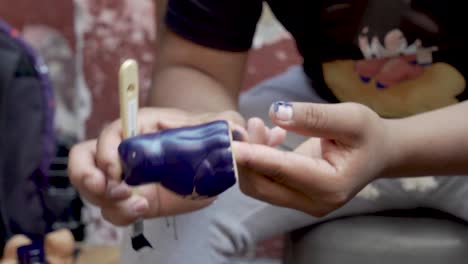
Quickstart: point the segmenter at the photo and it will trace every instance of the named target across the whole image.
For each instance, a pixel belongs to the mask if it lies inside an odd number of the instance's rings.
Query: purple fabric
[[[19,36],[19,32],[3,21],[0,20],[0,32],[10,35],[15,42],[23,48],[27,52],[28,56],[33,63],[37,72],[42,85],[41,85],[43,97],[44,113],[45,121],[42,132],[43,144],[43,154],[41,162],[37,172],[39,177],[38,182],[42,188],[47,182],[47,178],[48,172],[52,159],[54,156],[55,145],[54,124],[55,105],[53,91],[51,82],[48,76],[48,69],[42,58]]]

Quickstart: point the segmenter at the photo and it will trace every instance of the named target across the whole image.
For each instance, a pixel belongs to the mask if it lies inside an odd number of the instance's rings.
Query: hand
[[[270,116],[275,124],[289,131],[312,137],[292,152],[281,151],[267,146],[238,142],[234,142],[234,151],[240,171],[240,186],[243,192],[255,198],[277,205],[297,209],[315,216],[323,216],[342,206],[385,169],[388,156],[386,152],[388,147],[385,124],[379,116],[368,108],[359,104],[349,103],[330,105],[325,105],[306,103],[275,103],[270,111]]]
[[[158,184],[144,185],[132,189],[124,183],[110,180],[108,176],[100,169],[95,161],[97,160],[97,140],[92,140],[75,145],[70,153],[69,164],[69,175],[74,186],[78,189],[81,196],[95,205],[100,207],[104,218],[115,225],[127,225],[142,217],[147,218],[166,215],[170,215],[189,211],[204,207],[212,202],[211,200],[197,201],[191,201],[185,200],[166,189]]]
[[[84,198],[101,208],[104,218],[115,225],[127,225],[140,218],[149,218],[186,212],[198,209],[210,204],[213,200],[192,201],[186,200],[161,186],[157,184],[142,185],[132,189],[120,180],[122,170],[117,149],[122,140],[121,121],[117,120],[103,130],[98,140],[92,140],[74,146],[69,156],[69,174],[73,184]],[[154,132],[164,129],[187,125],[193,125],[220,119],[234,119],[239,116],[230,111],[217,114],[194,114],[174,109],[147,108],[139,111],[138,117],[140,134]],[[242,126],[231,122],[231,127],[240,133],[240,137],[246,138],[247,134]]]

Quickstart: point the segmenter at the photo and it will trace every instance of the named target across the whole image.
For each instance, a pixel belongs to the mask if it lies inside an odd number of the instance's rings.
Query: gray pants
[[[145,234],[153,246],[153,250],[146,249],[140,252],[134,252],[130,247],[129,235],[125,235],[122,258],[122,263],[189,264],[228,263],[234,258],[253,256],[256,242],[286,232],[322,221],[341,216],[373,212],[390,209],[407,209],[423,206],[441,210],[462,218],[468,220],[468,202],[465,201],[468,196],[468,177],[426,177],[414,179],[384,179],[378,180],[369,185],[355,198],[342,208],[323,218],[315,218],[294,210],[270,205],[253,199],[242,194],[237,186],[222,194],[213,205],[198,211],[170,218],[160,218],[145,221]],[[296,66],[279,76],[262,83],[242,96],[240,103],[240,110],[247,117],[257,116],[263,118],[269,125],[268,110],[271,103],[278,100],[312,102],[324,102],[310,86],[301,68]],[[292,149],[305,139],[296,135],[289,135],[283,148]]]

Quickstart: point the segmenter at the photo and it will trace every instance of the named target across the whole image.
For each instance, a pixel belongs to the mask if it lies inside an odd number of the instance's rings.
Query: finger
[[[267,128],[262,120],[258,118],[252,118],[248,120],[247,125],[247,129],[249,140],[250,143],[261,144],[267,144],[268,140],[268,136],[267,134],[268,128]]]
[[[68,172],[71,182],[80,192],[86,198],[92,202],[98,202],[98,197],[104,195],[106,188],[106,180],[104,174],[96,166],[94,159],[96,151],[96,141],[92,140],[74,146],[71,150],[69,155]]]
[[[118,225],[127,225],[132,223],[141,218],[152,218],[179,214],[188,212],[202,208],[212,203],[216,198],[196,201],[184,199],[182,196],[178,195],[158,184],[148,184],[134,188],[134,195],[127,200],[112,204],[103,207],[102,212],[105,218],[112,223]]]
[[[91,140],[89,141],[75,145],[72,149],[69,156],[68,172],[71,182],[79,191],[82,196],[94,204],[99,205],[114,201],[128,198],[131,194],[130,188],[123,186],[123,187],[118,184],[113,185],[113,183],[107,184],[106,182],[106,178],[102,171],[98,169],[95,163],[96,144],[96,140]],[[109,193],[109,188],[115,188],[117,189]]]
[[[270,128],[265,125],[264,124],[264,128],[265,132],[264,133],[266,136],[267,142],[270,137]]]
[[[294,151],[296,153],[309,157],[318,158],[322,157],[322,147],[321,143],[322,139],[320,138],[316,138],[312,137],[307,140],[297,147]]]
[[[113,202],[126,199],[130,197],[132,193],[132,191],[131,187],[124,182],[111,181],[113,180],[107,182],[106,199]]]
[[[321,216],[325,213],[324,208],[302,193],[273,181],[257,173],[247,170],[241,169],[241,174],[239,184],[242,191],[246,194],[252,197],[278,206],[292,208],[316,216]]]
[[[118,181],[121,179],[122,171],[118,149],[119,144],[122,142],[122,128],[120,120],[116,120],[105,128],[101,133],[98,139],[96,157],[96,161],[99,168],[111,179]]]
[[[101,211],[104,218],[111,223],[118,226],[123,226],[128,225],[134,222],[138,219],[143,217],[149,209],[149,204],[146,198],[136,195],[132,195],[130,198],[120,202],[103,206],[102,205]]]
[[[233,142],[233,151],[238,165],[252,170],[256,172],[267,176],[280,184],[286,185],[298,190],[302,190],[307,186],[320,190],[320,189],[328,184],[333,184],[337,174],[336,168],[325,160],[302,156],[293,152],[288,152],[261,145],[243,143],[241,142]]]
[[[270,109],[270,116],[274,123],[287,130],[311,137],[320,137],[330,139],[335,139],[343,141],[343,143],[353,143],[362,136],[365,123],[372,112],[363,106],[353,103],[327,104],[275,102]]]
[[[286,137],[286,130],[285,130],[280,127],[275,127],[269,131],[269,136],[267,145],[272,147],[277,146],[283,143]]]
[[[179,214],[189,212],[200,209],[212,203],[216,198],[207,199],[201,200],[189,200],[171,191],[163,186],[159,184],[152,184],[150,185],[139,186],[137,192],[140,195],[144,197],[149,201],[150,209],[145,216],[147,218],[152,218],[162,216],[166,216]]]

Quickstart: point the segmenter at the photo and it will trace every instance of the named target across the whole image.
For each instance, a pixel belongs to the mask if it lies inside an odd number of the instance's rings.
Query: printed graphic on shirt
[[[365,59],[356,62],[355,69],[363,82],[367,83],[371,80],[376,80],[376,87],[381,89],[396,85],[404,81],[414,79],[424,73],[424,67],[431,66],[433,61],[432,57],[432,53],[438,49],[437,47],[423,47],[421,40],[418,39],[410,45],[403,34],[399,29],[394,29],[387,33],[384,39],[384,44],[382,45],[379,39],[375,35],[371,38],[367,37],[368,27],[365,27],[359,37],[359,47]]]
[[[380,0],[371,2],[363,13],[362,23],[356,30],[355,39],[351,40],[358,48],[363,59],[332,59],[322,64],[324,79],[327,85],[340,101],[355,101],[369,106],[382,116],[389,117],[402,117],[443,107],[460,102],[458,96],[465,90],[466,82],[462,72],[449,62],[454,61],[454,56],[467,56],[463,54],[457,54],[458,50],[450,51],[454,43],[441,38],[447,35],[439,24],[437,19],[449,19],[423,13],[424,10],[414,10],[409,0]],[[399,20],[391,19],[383,22],[375,12],[383,12],[381,5],[394,8],[397,1],[403,2],[396,13],[394,9],[386,11],[392,11]],[[406,31],[410,32],[411,38],[406,36]],[[356,0],[347,2],[360,2]]]

